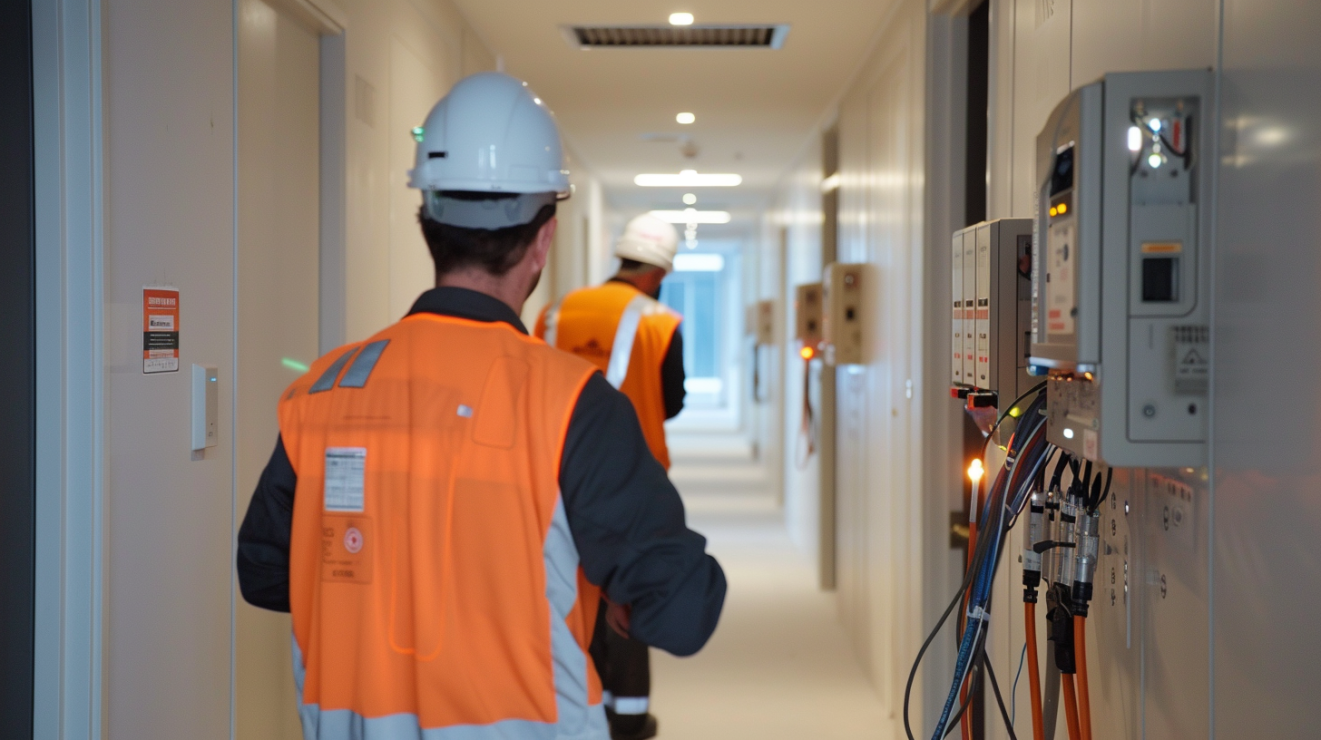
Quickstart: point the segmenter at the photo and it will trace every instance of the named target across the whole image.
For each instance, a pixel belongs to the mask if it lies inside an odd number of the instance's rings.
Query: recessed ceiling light
[[[696,204],[697,200],[697,195],[690,193],[684,195],[682,199],[684,204],[691,206]]]
[[[681,12],[677,12],[669,15],[669,24],[676,26],[689,26],[693,24],[695,19],[693,13]]]
[[[699,211],[692,208],[681,210],[655,210],[650,212],[651,215],[669,223],[678,224],[728,224],[732,218],[728,211]]]
[[[685,170],[678,174],[641,174],[635,177],[635,184],[641,187],[734,187],[742,184],[743,178],[737,174],[700,174],[693,170]]]
[[[679,124],[686,125],[693,124],[695,121],[695,114],[688,112],[677,113],[676,120]]]

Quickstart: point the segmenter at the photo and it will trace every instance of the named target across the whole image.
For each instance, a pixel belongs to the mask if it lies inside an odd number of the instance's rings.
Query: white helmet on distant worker
[[[417,143],[415,168],[409,172],[409,187],[422,190],[427,216],[438,222],[464,228],[493,230],[530,223],[543,207],[567,198],[571,192],[558,129],[550,110],[523,82],[497,71],[472,75],[458,82],[432,109],[423,125],[412,130]]]
[[[649,214],[645,214],[636,217],[630,221],[615,248],[615,256],[663,268],[668,273],[672,271],[674,260],[678,247],[678,233],[673,225]]]

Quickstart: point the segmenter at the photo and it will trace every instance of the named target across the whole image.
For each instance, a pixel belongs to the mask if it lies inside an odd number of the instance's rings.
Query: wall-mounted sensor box
[[[202,366],[194,364],[191,369],[191,450],[197,451],[216,446],[218,442],[218,372],[215,366]]]
[[[1208,350],[1209,346],[1208,259],[1204,247],[1212,215],[1203,200],[1210,189],[1210,139],[1213,81],[1208,71],[1116,73],[1072,93],[1055,109],[1037,141],[1037,192],[1034,232],[1032,341],[1030,362],[1036,375],[1049,375],[1049,441],[1090,459],[1127,467],[1194,467],[1206,464]]]
[[[973,260],[971,269],[958,258],[953,265],[953,286],[961,289],[967,286],[967,275],[973,275],[971,293],[954,301],[953,343],[956,353],[953,389],[996,392],[1005,401],[1011,401],[1031,386],[1031,378],[1027,373],[1027,346],[1030,323],[1031,283],[1028,268],[1031,259],[1032,219],[1002,219],[973,225],[954,234],[955,256],[960,258],[966,250],[963,245],[972,245]],[[967,336],[973,339],[973,370],[971,375],[964,375],[962,357]]]
[[[826,267],[823,284],[823,343],[825,350],[825,363],[832,365],[864,364],[863,341],[863,325],[864,317],[863,294],[866,265],[832,263]]]
[[[773,346],[775,343],[775,300],[763,300],[757,302],[753,308],[753,332],[757,346]]]
[[[795,301],[796,330],[795,337],[803,347],[818,348],[822,342],[823,314],[823,283],[811,283],[797,286]]]

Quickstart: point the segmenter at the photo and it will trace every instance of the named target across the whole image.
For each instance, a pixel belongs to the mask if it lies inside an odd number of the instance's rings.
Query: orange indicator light
[[[814,358],[815,354],[815,349],[809,346],[804,346],[800,351],[800,356],[805,360],[810,360]]]

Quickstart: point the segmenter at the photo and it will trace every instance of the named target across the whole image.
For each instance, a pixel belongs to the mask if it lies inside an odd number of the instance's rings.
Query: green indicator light
[[[1009,416],[1013,418],[1017,418],[1021,416],[1022,412],[1018,407],[1014,407],[1009,410]]]
[[[412,135],[416,142],[420,143],[424,140],[425,131],[423,127],[419,126],[415,127],[411,130]]]
[[[283,366],[301,373],[305,373],[309,370],[309,366],[296,360],[289,358],[283,358],[281,362]]]

